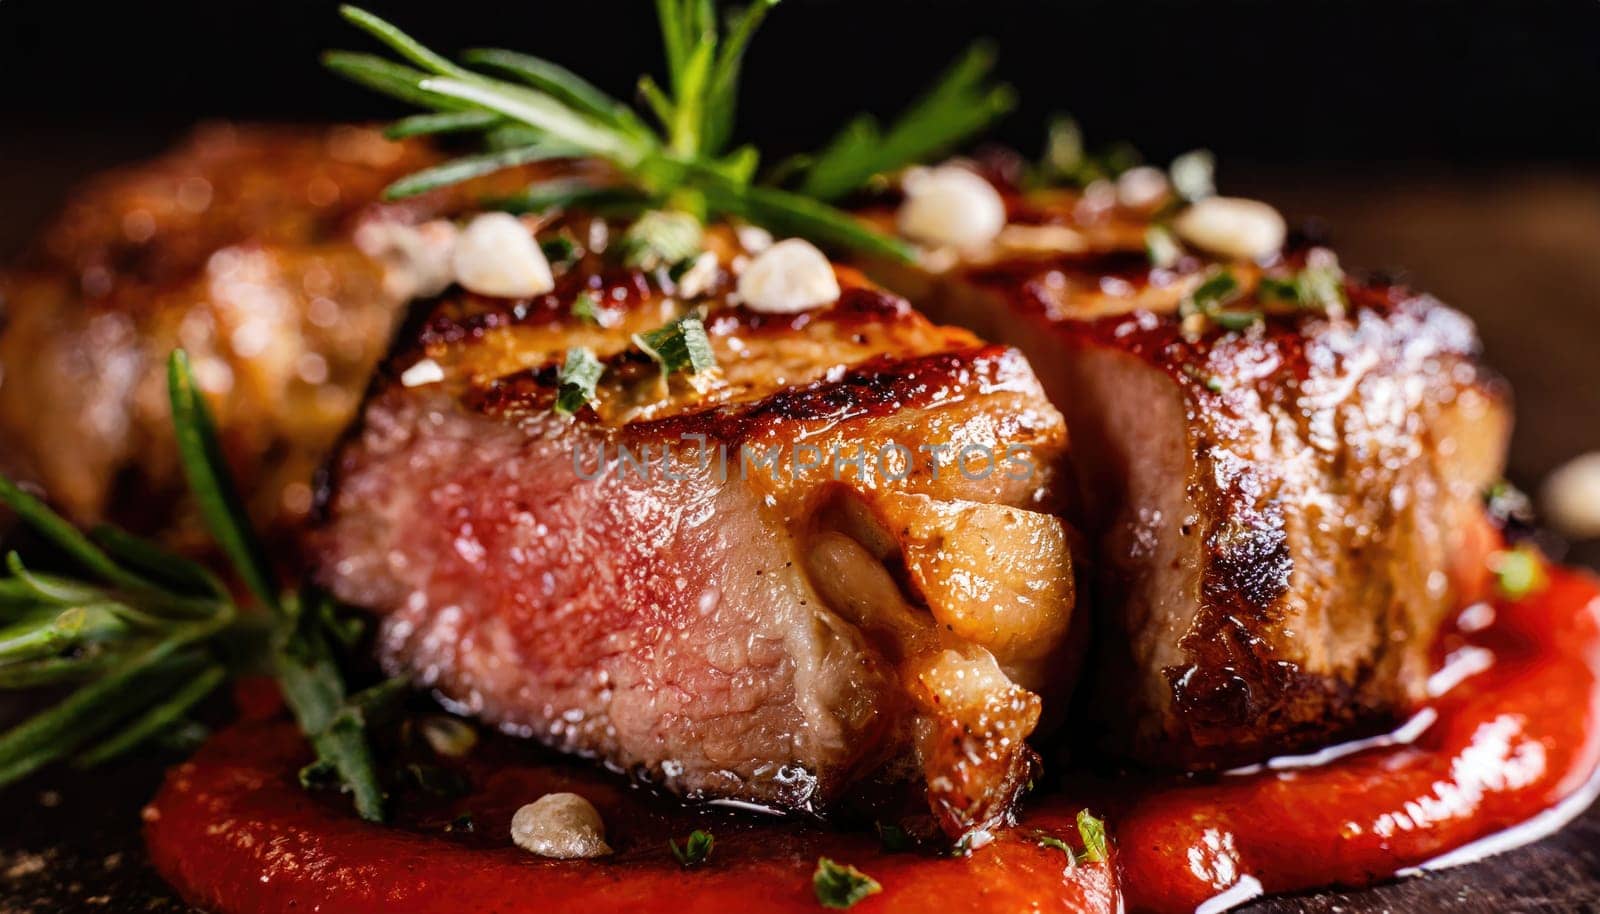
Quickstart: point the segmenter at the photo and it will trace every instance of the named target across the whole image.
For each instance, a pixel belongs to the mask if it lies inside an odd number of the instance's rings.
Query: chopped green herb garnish
[[[598,301],[592,293],[586,291],[579,294],[574,300],[572,307],[572,314],[584,322],[598,326],[602,324]]]
[[[696,374],[713,369],[718,365],[702,320],[693,316],[687,316],[655,330],[633,335],[633,342],[660,365],[664,375],[680,372]]]
[[[558,235],[551,238],[546,239],[540,243],[541,250],[552,266],[569,266],[576,262],[582,255],[582,250],[575,240],[565,235]]]
[[[908,851],[914,849],[914,843],[909,834],[905,829],[898,825],[890,823],[876,822],[875,827],[883,850],[890,853],[896,853]]]
[[[1245,330],[1261,322],[1265,316],[1258,310],[1250,309],[1217,309],[1206,314],[1207,318],[1213,323],[1225,330],[1234,331],[1240,331]]]
[[[1522,544],[1513,549],[1496,552],[1491,559],[1491,568],[1495,576],[1497,589],[1501,596],[1510,600],[1524,599],[1544,589],[1548,582],[1543,558],[1533,546]]]
[[[881,140],[823,156],[807,181],[812,197],[752,183],[760,159],[754,148],[734,146],[732,136],[740,70],[752,35],[776,0],[757,0],[719,24],[712,0],[658,0],[656,5],[666,52],[668,80],[664,88],[646,76],[638,88],[659,127],[566,69],[540,58],[506,50],[476,50],[463,55],[463,66],[434,53],[382,18],[352,6],[341,7],[344,18],[389,48],[397,59],[344,51],[328,52],[323,62],[341,76],[428,111],[395,124],[391,131],[400,135],[475,131],[482,135],[487,151],[441,164],[397,182],[390,195],[416,193],[530,162],[559,157],[604,159],[613,171],[603,179],[564,177],[535,183],[506,206],[528,211],[581,202],[631,214],[668,209],[700,219],[732,217],[867,253],[910,261],[912,248],[817,201],[827,194],[848,192],[860,178],[929,154],[975,132],[1009,104],[1009,93],[982,86],[988,59],[980,55],[965,61]]]
[[[1041,832],[1037,837],[1037,842],[1040,847],[1057,850],[1065,854],[1071,863],[1076,863],[1076,855],[1072,847],[1058,837]]]
[[[621,238],[617,248],[625,264],[630,267],[647,270],[673,266],[688,260],[702,251],[704,239],[701,223],[692,216],[682,212],[652,211],[644,214],[629,227]]]
[[[1187,202],[1192,202],[1215,195],[1215,156],[1207,150],[1195,150],[1176,157],[1169,167],[1169,179],[1179,198]]]
[[[1235,276],[1229,271],[1219,270],[1204,280],[1186,299],[1200,313],[1227,304],[1239,295],[1240,286]]]
[[[1287,277],[1263,276],[1259,284],[1259,295],[1265,301],[1330,314],[1341,314],[1346,304],[1343,283],[1343,274],[1336,264],[1311,265]]]
[[[604,366],[588,348],[574,347],[568,350],[558,376],[559,387],[554,407],[557,414],[570,415],[596,399],[596,389],[599,381],[604,372]]]
[[[1083,133],[1077,121],[1070,116],[1058,115],[1050,121],[1047,130],[1045,147],[1039,167],[1045,179],[1053,182],[1088,183],[1081,180],[1088,158]]]
[[[1275,303],[1283,303],[1297,306],[1300,304],[1299,291],[1294,277],[1285,278],[1270,276],[1262,276],[1258,284],[1258,293],[1264,301]]]
[[[1137,149],[1127,142],[1119,142],[1097,154],[1090,154],[1085,143],[1084,134],[1075,119],[1059,114],[1049,124],[1044,151],[1032,174],[1033,183],[1044,185],[1064,185],[1083,188],[1097,181],[1111,180],[1140,163],[1142,158]]]
[[[1182,255],[1182,249],[1175,235],[1163,225],[1151,225],[1145,233],[1145,249],[1151,265],[1159,269],[1169,269],[1177,264]]]
[[[687,869],[705,862],[714,849],[715,839],[711,833],[697,829],[686,838],[681,846],[677,842],[669,840],[668,845],[671,852],[680,865]]]
[[[1077,827],[1084,844],[1085,849],[1081,858],[1083,862],[1094,863],[1105,862],[1108,858],[1108,846],[1104,821],[1094,816],[1086,808],[1079,811],[1076,818]]]
[[[813,885],[816,898],[822,906],[835,909],[847,909],[868,897],[883,890],[879,883],[852,866],[837,863],[823,856],[819,861],[813,877]]]
[[[1197,315],[1226,330],[1243,330],[1263,320],[1263,312],[1253,309],[1230,309],[1225,307],[1241,295],[1241,286],[1232,273],[1224,269],[1217,269],[1179,303],[1179,314],[1186,318]]]

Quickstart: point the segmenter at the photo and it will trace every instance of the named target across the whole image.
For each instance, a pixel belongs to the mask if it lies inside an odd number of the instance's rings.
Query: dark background
[[[1131,139],[1156,162],[1198,145],[1221,154],[1223,190],[1272,200],[1292,219],[1324,222],[1348,265],[1398,272],[1476,318],[1490,358],[1516,389],[1518,422],[1509,475],[1530,489],[1554,466],[1600,442],[1600,0],[1478,2],[1345,0],[783,0],[756,41],[747,74],[742,137],[760,143],[770,156],[815,146],[856,110],[893,114],[974,37],[993,36],[1001,48],[1000,73],[1020,89],[1024,105],[998,129],[999,138],[1035,150],[1050,112],[1071,111],[1097,142]],[[372,48],[322,0],[0,0],[0,263],[20,247],[76,181],[95,170],[158,151],[195,121],[208,118],[313,120],[385,118],[399,110],[322,72],[315,54],[327,47]],[[139,860],[136,810],[160,774],[156,761],[108,776],[50,772],[5,792],[0,807],[16,814],[0,825],[0,911],[181,910]],[[442,51],[489,44],[552,57],[627,98],[639,72],[659,69],[660,52],[649,0],[369,1],[369,5]],[[1260,904],[1256,912],[1600,911],[1600,809],[1560,834],[1483,864],[1359,893],[1327,893]],[[1571,560],[1600,564],[1600,542],[1565,553]]]
[[[1163,159],[1198,143],[1249,161],[1284,163],[1426,160],[1441,165],[1537,160],[1593,160],[1600,150],[1600,4],[1588,0],[1132,0],[784,0],[756,40],[747,75],[746,135],[774,151],[812,145],[857,109],[892,113],[975,36],[992,36],[1002,47],[1001,74],[1022,89],[1023,106],[1001,130],[1006,138],[1032,148],[1049,111],[1071,110],[1101,139],[1127,138]],[[26,142],[30,130],[95,122],[146,129],[183,124],[197,117],[350,118],[386,113],[371,97],[328,76],[315,64],[318,50],[372,45],[338,18],[328,0],[0,0],[0,115],[8,142]],[[525,49],[571,66],[612,92],[628,98],[639,73],[660,68],[652,4],[646,0],[429,0],[367,0],[366,4],[444,52],[485,45]]]

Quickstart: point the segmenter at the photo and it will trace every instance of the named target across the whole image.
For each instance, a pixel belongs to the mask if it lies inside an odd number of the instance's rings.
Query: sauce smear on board
[[[1559,806],[1575,814],[1587,803],[1600,751],[1600,583],[1586,574],[1550,569],[1548,587],[1527,600],[1472,606],[1440,644],[1442,667],[1430,684],[1437,695],[1393,736],[1209,779],[1089,781],[1070,778],[1061,792],[1031,799],[1022,824],[964,858],[886,852],[874,835],[839,833],[780,819],[762,820],[659,801],[607,774],[491,740],[468,758],[471,793],[451,800],[401,806],[392,828],[362,823],[336,797],[307,793],[297,783],[297,770],[309,759],[297,730],[287,722],[247,721],[217,736],[191,761],[174,769],[145,814],[152,861],[189,901],[224,914],[408,912],[412,914],[674,912],[819,911],[810,880],[819,855],[855,865],[884,887],[853,908],[862,914],[1015,910],[1172,913],[1221,909],[1264,892],[1366,884],[1435,860]],[[586,861],[544,861],[510,845],[509,820],[517,807],[556,789],[581,793],[601,809],[616,856]],[[1111,865],[1071,865],[1062,851],[1039,844],[1040,832],[1076,842],[1075,814],[1086,805],[1105,818],[1115,845]],[[715,850],[705,864],[685,871],[666,848],[698,827],[716,834]],[[457,814],[471,812],[470,831]]]

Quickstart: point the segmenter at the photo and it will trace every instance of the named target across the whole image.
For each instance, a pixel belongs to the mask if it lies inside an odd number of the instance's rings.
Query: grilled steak
[[[1424,694],[1435,633],[1462,596],[1458,570],[1482,567],[1472,552],[1481,492],[1500,472],[1510,424],[1506,390],[1478,363],[1474,328],[1460,313],[1400,287],[1342,279],[1321,249],[1224,264],[1237,289],[1218,320],[1178,314],[1181,302],[1218,274],[1219,263],[1190,249],[1162,268],[1153,268],[1145,250],[1150,214],[1107,202],[1105,193],[1009,195],[1010,226],[981,251],[929,251],[929,268],[880,270],[886,283],[913,291],[932,316],[1019,346],[1039,369],[1047,392],[1066,415],[1098,562],[1095,708],[1115,724],[1120,744],[1151,764],[1199,768],[1232,765],[1318,744],[1401,711]],[[1310,270],[1342,288],[1345,302],[1324,308],[1282,302],[1284,285]],[[1259,308],[1265,320],[1238,322]]]
[[[310,537],[321,580],[345,601],[382,613],[382,661],[474,715],[573,753],[593,756],[685,795],[824,813],[867,783],[913,783],[947,835],[959,836],[1003,821],[1035,762],[1024,741],[1040,720],[1042,695],[1056,700],[1071,682],[1073,581],[1068,530],[1049,513],[1055,464],[1065,449],[1064,425],[1018,353],[930,323],[901,301],[841,269],[839,300],[802,314],[759,314],[729,302],[730,265],[746,259],[726,233],[711,239],[720,267],[683,289],[665,273],[627,269],[593,248],[608,236],[603,222],[549,227],[592,246],[578,263],[557,271],[551,294],[508,300],[457,291],[440,300],[382,370],[352,436],[334,458],[323,518]],[[716,370],[664,376],[630,338],[690,312],[704,312]],[[594,401],[570,416],[554,412],[564,349],[589,346],[606,367]]]
[[[427,277],[417,275],[429,235],[404,229],[459,207],[471,193],[431,195],[401,204],[376,203],[385,185],[435,159],[421,146],[390,143],[373,131],[351,127],[316,129],[212,127],[160,159],[96,178],[79,192],[16,267],[0,275],[0,457],[7,471],[37,481],[76,522],[90,524],[110,519],[146,533],[187,527],[167,414],[163,365],[171,348],[188,347],[217,413],[235,474],[248,484],[255,520],[283,529],[303,518],[310,505],[310,476],[348,421],[406,303]]]

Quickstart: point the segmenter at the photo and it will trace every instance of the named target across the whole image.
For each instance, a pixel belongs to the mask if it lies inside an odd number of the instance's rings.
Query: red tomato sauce
[[[155,866],[190,902],[224,914],[395,914],[504,914],[819,911],[810,880],[819,855],[855,865],[884,887],[853,908],[861,914],[995,911],[1080,912],[1217,910],[1260,893],[1367,884],[1418,867],[1497,849],[1555,828],[1592,798],[1600,740],[1600,585],[1588,575],[1551,569],[1549,588],[1526,600],[1473,607],[1442,640],[1438,695],[1393,736],[1325,751],[1314,759],[1277,760],[1257,771],[1199,779],[1069,779],[1059,792],[1032,800],[1020,826],[964,857],[887,852],[873,836],[679,805],[628,786],[621,778],[500,741],[486,741],[469,759],[472,793],[454,800],[401,804],[393,826],[359,822],[339,797],[303,791],[295,775],[309,754],[289,723],[250,720],[218,735],[191,761],[174,769],[146,813],[146,837]],[[615,856],[587,861],[545,861],[510,845],[508,822],[517,807],[555,789],[575,791],[600,809]],[[1114,843],[1111,864],[1071,865],[1063,852],[1038,844],[1041,830],[1077,844],[1074,817],[1085,804],[1105,818]],[[665,845],[699,827],[713,832],[717,843],[709,861],[689,871],[680,867]],[[1506,831],[1546,813],[1537,828]],[[473,816],[469,832],[455,818],[463,809]],[[1497,845],[1472,846],[1499,834]]]

